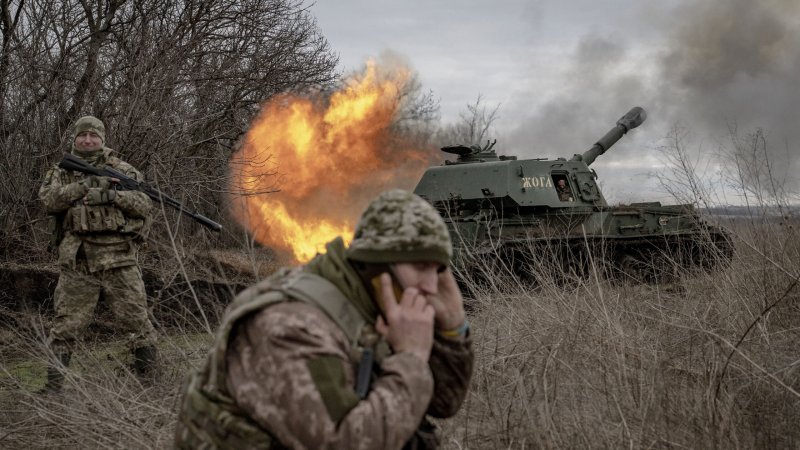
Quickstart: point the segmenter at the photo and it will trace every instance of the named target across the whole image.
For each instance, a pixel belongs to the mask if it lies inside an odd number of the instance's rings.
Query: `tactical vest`
[[[62,229],[53,232],[71,232],[79,234],[100,233],[110,233],[114,232],[127,234],[141,232],[145,227],[146,219],[126,217],[122,211],[112,204],[104,205],[84,205],[79,199],[67,210],[59,220]],[[59,175],[62,186],[82,180],[86,177],[84,173],[59,169]],[[117,158],[109,155],[105,161],[108,166],[118,169],[122,161]],[[60,241],[60,237],[56,237],[54,244]]]
[[[234,301],[220,327],[206,365],[203,369],[192,373],[185,385],[176,437],[176,447],[182,449],[211,448],[223,449],[256,448],[273,449],[283,447],[262,428],[248,417],[224,391],[226,384],[226,369],[225,360],[230,333],[239,320],[250,314],[279,303],[290,301],[300,301],[317,307],[336,323],[351,344],[351,358],[357,361],[359,355],[372,354],[372,349],[365,349],[363,336],[367,323],[340,290],[325,278],[297,269],[284,269],[274,276],[242,292]],[[363,376],[359,373],[359,383]]]

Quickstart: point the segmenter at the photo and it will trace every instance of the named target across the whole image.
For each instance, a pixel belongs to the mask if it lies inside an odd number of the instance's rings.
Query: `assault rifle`
[[[63,159],[59,162],[59,166],[64,169],[76,171],[91,175],[108,177],[120,180],[116,184],[117,189],[124,190],[139,191],[145,193],[152,199],[166,205],[170,206],[187,215],[203,225],[215,231],[221,231],[222,225],[196,212],[189,210],[178,201],[151,187],[145,183],[137,181],[118,171],[108,166],[101,168],[96,168],[78,157],[69,153],[65,153]]]

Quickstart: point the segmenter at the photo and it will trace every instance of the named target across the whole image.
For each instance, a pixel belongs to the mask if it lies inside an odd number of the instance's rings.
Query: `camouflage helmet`
[[[102,121],[93,116],[84,116],[77,120],[74,127],[73,140],[82,132],[90,131],[98,135],[102,140],[104,144],[106,140],[105,135],[105,127]]]
[[[448,266],[452,255],[452,246],[449,233],[443,219],[430,204],[418,196],[410,192],[398,189],[385,192],[372,201],[363,213],[355,230],[354,237],[347,250],[347,257],[353,260],[372,263],[416,262],[429,261],[436,262]]]

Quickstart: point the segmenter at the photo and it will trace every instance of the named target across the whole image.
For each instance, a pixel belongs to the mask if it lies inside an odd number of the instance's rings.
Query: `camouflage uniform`
[[[563,186],[565,187],[556,186],[557,193],[560,201],[565,202],[571,202],[575,200],[572,194],[571,188],[567,185]]]
[[[153,353],[156,339],[155,331],[148,317],[145,288],[137,260],[138,250],[149,224],[150,199],[146,194],[134,191],[116,191],[105,196],[113,196],[113,200],[97,204],[85,204],[84,199],[90,189],[90,178],[80,172],[68,171],[54,165],[47,173],[38,194],[47,212],[54,218],[61,238],[57,248],[60,273],[54,296],[56,315],[48,340],[54,352],[69,355],[74,343],[92,320],[95,307],[101,293],[115,317],[120,331],[125,332],[135,352]],[[97,167],[109,166],[137,180],[142,180],[142,176],[134,167],[114,156],[111,149],[104,147],[98,151],[84,152],[74,146],[75,136],[84,131],[92,131],[105,141],[105,130],[102,122],[90,115],[77,120],[74,131],[72,153]],[[151,360],[155,354],[147,354]]]
[[[383,194],[367,208],[357,228],[353,243],[346,249],[340,237],[329,243],[325,255],[318,255],[304,267],[280,273],[240,293],[228,310],[205,368],[191,376],[185,392],[176,431],[177,448],[290,448],[371,449],[436,448],[436,442],[425,414],[441,418],[454,416],[464,399],[472,372],[473,356],[469,335],[454,339],[436,336],[430,359],[426,362],[407,352],[394,353],[373,328],[380,312],[371,292],[353,266],[353,261],[372,263],[431,261],[448,264],[452,249],[445,225],[430,205],[411,193],[396,190]],[[366,364],[371,383],[362,399],[354,390],[367,351],[375,355],[375,364]]]

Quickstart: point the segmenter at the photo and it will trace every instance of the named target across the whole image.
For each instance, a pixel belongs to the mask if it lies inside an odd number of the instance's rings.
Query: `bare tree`
[[[302,0],[142,0],[138,1],[114,0],[0,0],[0,180],[0,202],[3,206],[0,230],[5,240],[29,241],[30,227],[40,215],[35,193],[46,170],[70,146],[69,126],[79,115],[94,114],[107,123],[110,147],[117,149],[123,157],[143,170],[151,181],[204,212],[219,218],[221,193],[227,187],[227,162],[238,139],[243,135],[262,102],[278,92],[313,89],[334,82],[337,60]]]
[[[682,203],[691,203],[707,208],[742,203],[752,209],[750,215],[759,209],[763,215],[767,210],[775,208],[782,216],[797,197],[788,188],[787,173],[775,159],[775,153],[770,151],[767,138],[763,130],[757,129],[749,133],[741,133],[733,123],[728,128],[730,143],[720,143],[714,151],[706,152],[701,148],[693,149],[689,146],[690,134],[688,130],[679,125],[674,126],[665,139],[665,144],[657,148],[663,167],[652,173],[666,193]],[[787,147],[787,161],[791,150]]]
[[[475,103],[466,105],[466,110],[459,113],[459,121],[453,124],[444,126],[440,131],[437,137],[437,141],[443,145],[452,145],[459,144],[468,145],[480,144],[485,140],[489,139],[492,132],[493,123],[497,120],[500,104],[495,105],[493,108],[487,107],[483,102],[482,95],[478,95]]]
[[[681,203],[702,205],[706,207],[711,206],[709,202],[713,189],[713,185],[709,183],[709,162],[701,159],[699,155],[694,156],[687,145],[688,131],[676,123],[665,138],[665,143],[657,148],[663,168],[654,172],[653,176],[658,180],[659,184],[664,191]]]
[[[398,110],[391,125],[390,132],[395,147],[419,150],[427,150],[431,164],[440,156],[433,149],[432,141],[439,128],[440,114],[439,100],[435,97],[432,91],[424,89],[415,73],[404,85],[398,95]]]
[[[781,173],[778,166],[772,157],[765,132],[759,128],[752,132],[743,135],[739,133],[735,125],[729,125],[729,131],[732,147],[722,152],[722,158],[725,163],[728,183],[741,197],[746,205],[762,207],[766,205],[775,206],[782,215],[791,203],[791,193],[787,190],[786,173]],[[787,147],[787,161],[789,152]]]

